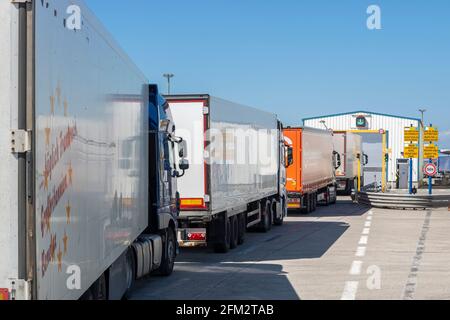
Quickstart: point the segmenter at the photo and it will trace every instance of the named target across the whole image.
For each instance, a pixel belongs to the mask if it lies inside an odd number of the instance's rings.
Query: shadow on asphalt
[[[280,260],[290,260],[313,259],[321,258],[339,239],[349,228],[348,224],[340,222],[298,221],[286,221],[284,226],[274,228],[273,231],[266,234],[256,233],[247,234],[247,242],[242,246],[225,254],[214,254],[211,248],[183,248],[177,261],[183,263],[196,263],[200,261],[212,263],[219,263],[224,261],[231,262],[256,262]]]
[[[301,300],[283,269],[281,261],[294,260],[301,266],[302,260],[322,258],[349,228],[348,224],[340,222],[302,221],[288,221],[281,227],[276,227],[269,233],[253,233],[247,234],[247,240],[245,244],[226,254],[214,254],[210,248],[183,248],[177,260],[174,274],[170,277],[149,277],[138,282],[133,292],[132,299],[139,299],[212,300]]]
[[[248,233],[245,244],[226,254],[214,254],[210,248],[182,248],[176,264],[175,271],[172,277],[151,277],[138,282],[132,296],[133,299],[154,299],[159,300],[166,299],[189,300],[225,300],[229,299],[242,300],[297,300],[301,299],[291,284],[283,269],[281,261],[297,261],[300,266],[303,260],[322,258],[346,232],[351,227],[346,223],[339,221],[321,221],[320,218],[327,218],[363,215],[371,209],[356,205],[344,199],[339,201],[337,205],[328,207],[319,207],[317,211],[309,215],[289,215],[295,219],[287,219],[282,227],[274,227],[270,233]],[[298,221],[297,217],[306,217]]]
[[[289,216],[294,217],[316,218],[337,217],[349,217],[353,216],[357,217],[366,214],[371,209],[368,207],[353,203],[351,200],[339,200],[336,205],[326,207],[324,206],[319,206],[315,212],[308,214],[303,214],[298,211],[293,210],[289,211]]]
[[[188,264],[178,263],[174,274],[169,278],[154,277],[145,279],[136,284],[131,299],[140,300],[161,300],[165,299],[182,300],[285,300],[296,300],[300,299],[283,270],[281,265],[272,264],[235,263],[228,262],[215,265],[209,265],[200,267],[194,264]]]

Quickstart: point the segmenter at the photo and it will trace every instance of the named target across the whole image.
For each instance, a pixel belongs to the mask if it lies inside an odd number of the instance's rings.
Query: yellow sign
[[[404,158],[419,158],[419,148],[417,145],[411,144],[413,145],[409,145],[405,146],[404,151]]]
[[[438,146],[434,144],[429,144],[431,145],[425,145],[424,148],[424,159],[435,159],[439,158],[439,150]]]
[[[424,133],[424,141],[427,142],[438,142],[439,140],[439,131],[435,128],[429,127],[429,129],[428,127]]]
[[[418,128],[412,127],[407,127],[409,128],[405,128],[404,137],[405,135],[404,141],[407,142],[418,142],[419,140],[419,132]]]

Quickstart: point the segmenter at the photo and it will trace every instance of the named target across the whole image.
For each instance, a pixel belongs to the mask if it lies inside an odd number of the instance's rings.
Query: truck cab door
[[[161,163],[161,202],[162,206],[161,210],[165,213],[171,214],[172,216],[176,216],[176,201],[177,197],[176,193],[177,189],[176,184],[176,177],[174,177],[175,165],[175,147],[173,142],[169,138],[168,133],[161,133],[162,148]]]

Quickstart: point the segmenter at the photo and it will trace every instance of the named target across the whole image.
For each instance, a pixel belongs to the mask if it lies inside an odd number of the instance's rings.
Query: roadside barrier
[[[365,192],[357,193],[356,199],[359,204],[366,205],[378,208],[397,209],[418,209],[441,208],[449,208],[450,212],[450,194],[432,195],[412,195],[406,194],[384,193]]]

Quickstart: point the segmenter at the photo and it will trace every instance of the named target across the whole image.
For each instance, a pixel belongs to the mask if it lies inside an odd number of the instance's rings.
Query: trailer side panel
[[[43,3],[35,1],[35,21],[36,49],[35,53],[36,119],[36,173],[35,177],[36,189],[37,286],[38,299],[78,299],[148,226],[148,175],[146,162],[148,150],[148,82],[112,39],[82,1],[54,0]],[[70,285],[69,276],[75,283],[78,276],[81,281],[81,291]],[[81,16],[80,29],[75,28],[78,9]]]
[[[317,190],[325,187],[333,183],[335,178],[334,168],[332,164],[333,158],[333,148],[332,133],[328,131],[320,130],[309,128],[302,128],[302,178],[303,192],[308,192],[312,190]]]
[[[212,97],[210,110],[211,142],[211,148],[209,153],[211,165],[211,190],[212,212],[217,213],[226,211],[239,206],[245,206],[250,203],[278,193],[279,144],[278,139],[278,123],[276,115],[214,97]]]
[[[0,161],[1,165],[0,174],[0,261],[0,288],[11,289],[9,279],[18,279],[19,274],[18,269],[18,163],[15,155],[11,151],[11,129],[17,129],[17,99],[18,95],[17,84],[17,70],[18,66],[17,53],[18,46],[17,21],[17,10],[10,1],[0,1],[0,59],[1,63],[0,72]]]

